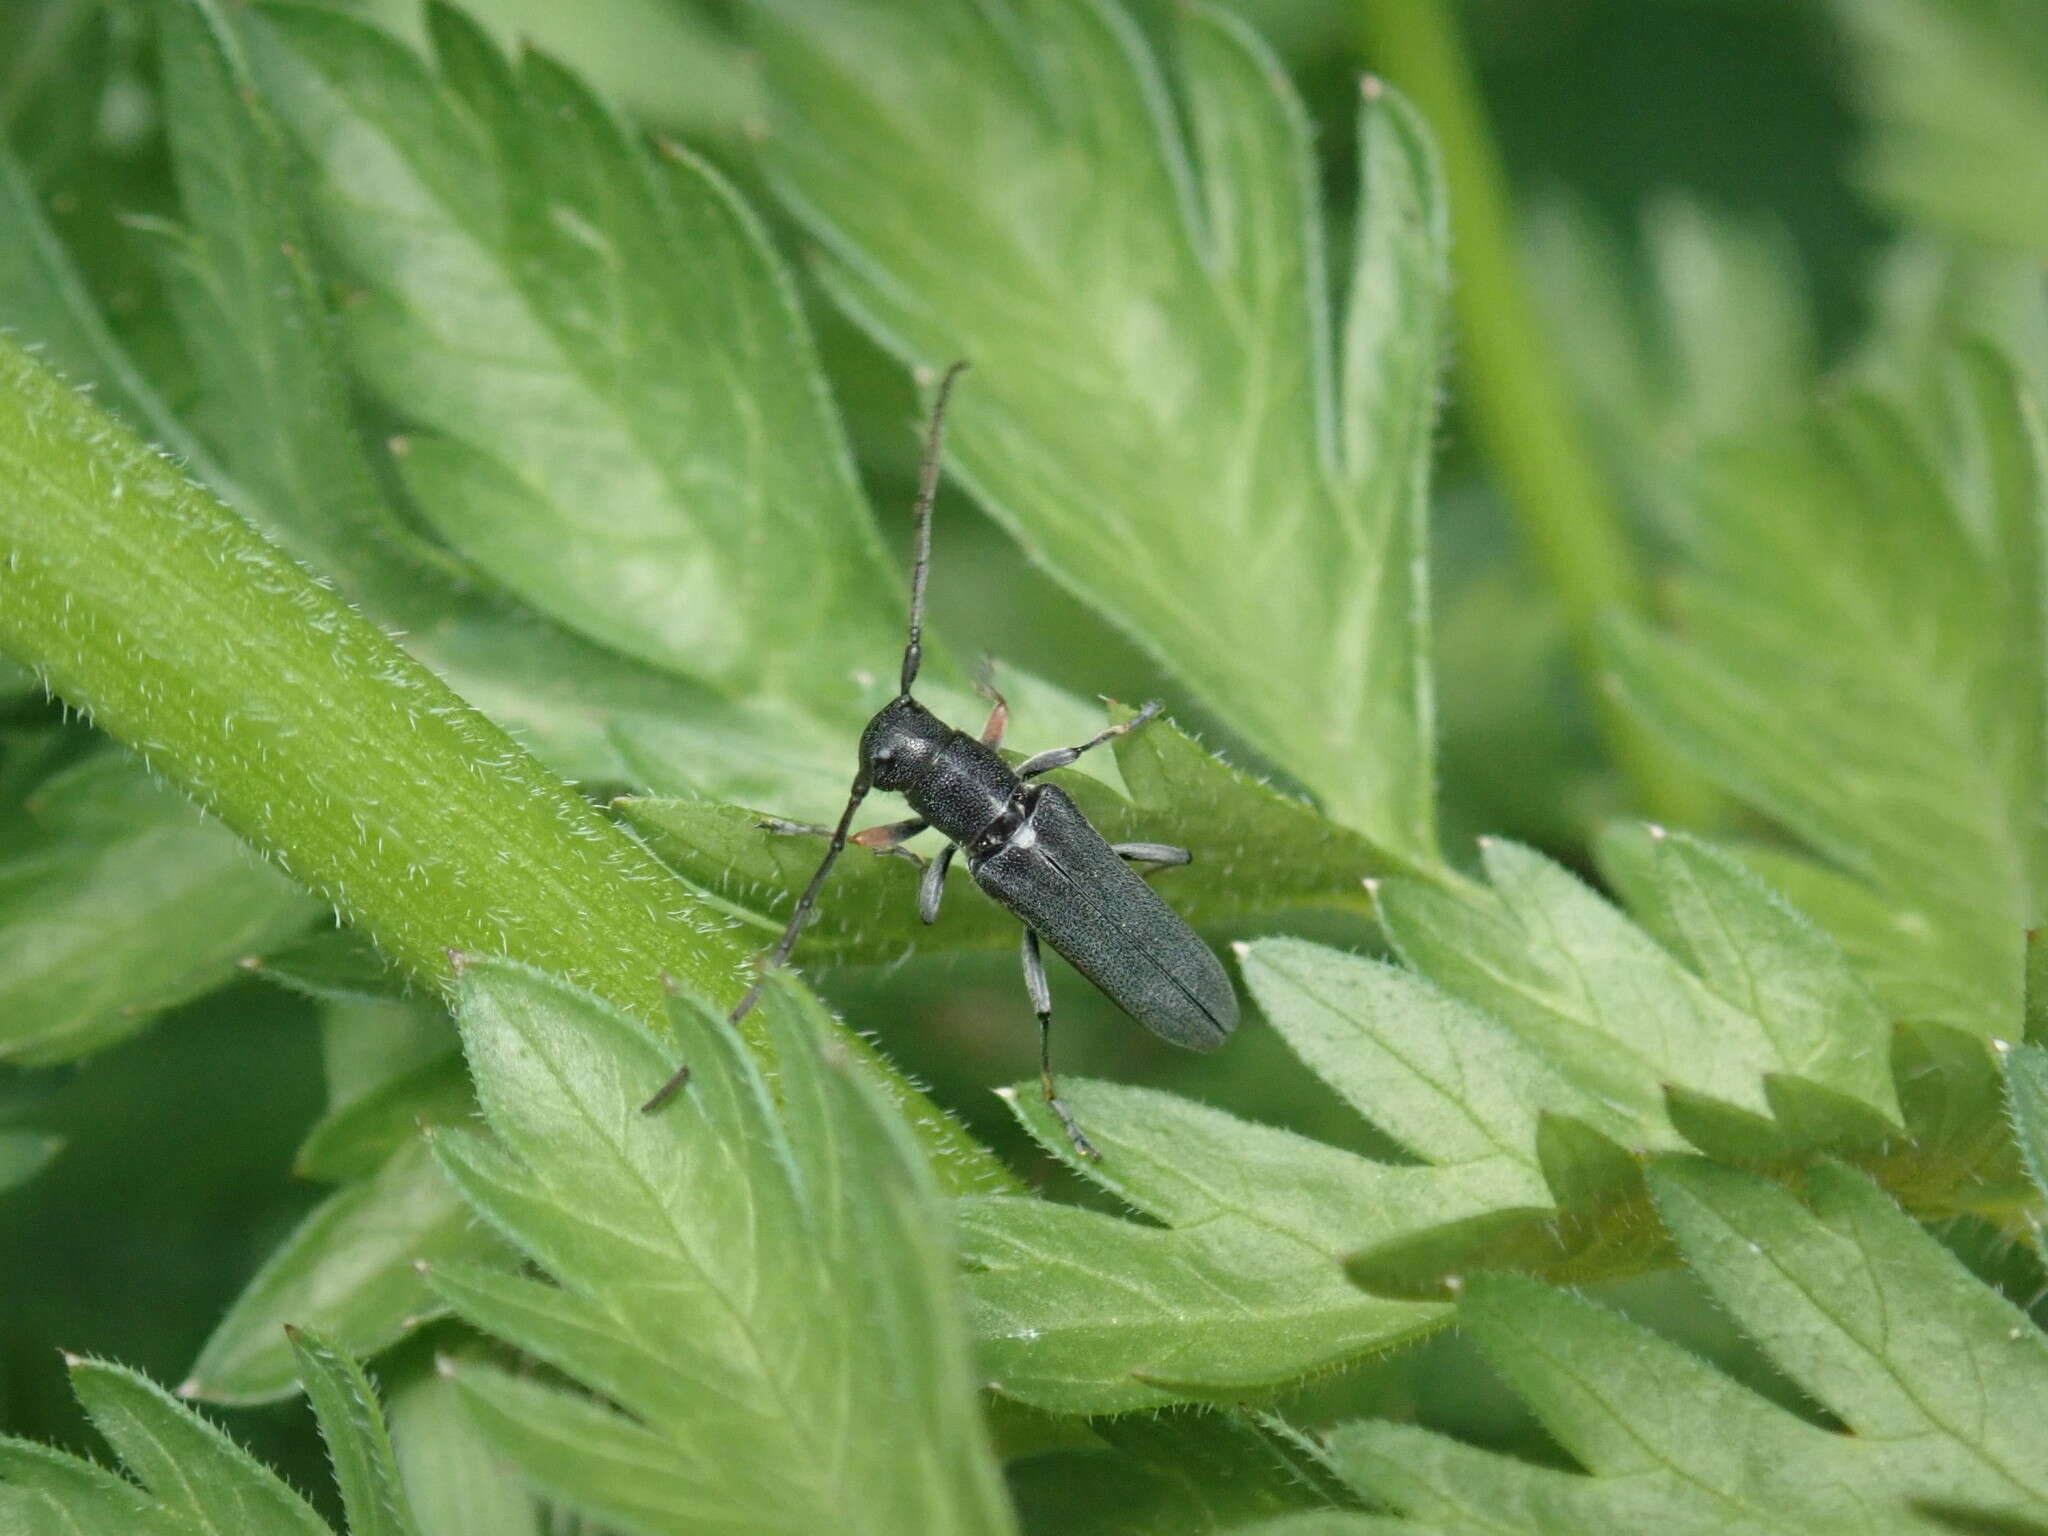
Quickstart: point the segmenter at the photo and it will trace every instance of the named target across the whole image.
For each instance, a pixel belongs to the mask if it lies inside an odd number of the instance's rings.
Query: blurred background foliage
[[[1471,0],[1457,8],[1513,199],[1516,238],[1549,344],[1539,365],[1570,401],[1654,587],[1684,528],[1693,467],[1707,442],[1793,413],[1831,376],[1910,382],[1931,349],[1957,329],[1998,335],[2037,385],[2048,380],[2040,261],[2048,246],[2048,12],[2017,0],[1556,0]],[[234,952],[156,982],[162,1025],[77,1067],[7,1068],[0,1090],[0,1170],[56,1160],[0,1197],[0,1430],[77,1446],[88,1438],[58,1369],[57,1347],[98,1352],[176,1381],[258,1262],[320,1194],[292,1173],[292,1152],[323,1102],[319,1006],[233,975]],[[1614,772],[1570,663],[1564,619],[1524,548],[1470,412],[1466,360],[1454,337],[1431,526],[1443,844],[1461,865],[1480,831],[1517,837],[1586,872],[1595,828],[1637,805]],[[176,212],[142,6],[119,0],[14,0],[0,9],[0,128],[112,327],[177,410],[184,364],[142,226]],[[773,219],[747,147],[765,109],[752,54],[733,40],[734,0],[473,0],[469,11],[504,40],[532,37],[649,123],[713,159]],[[947,491],[932,585],[934,621],[958,652],[1002,655],[1080,696],[1173,697],[1168,680],[1129,639],[1030,565],[967,497]],[[886,1030],[887,1049],[994,1145],[1028,1163],[1035,1154],[987,1090],[1026,1074],[1035,1042],[1020,1021],[1012,956],[968,948],[908,964],[825,974],[829,996],[862,1029],[916,1017],[918,1031]],[[1249,1115],[1357,1146],[1361,1131],[1265,1030],[1199,1061],[1161,1049],[1086,988],[1061,990],[1063,1067],[1072,1072],[1177,1088]],[[1450,1335],[1303,1392],[1297,1417],[1406,1416],[1539,1459],[1556,1453],[1468,1344]],[[1348,132],[1360,70],[1376,68],[1377,11],[1407,0],[1240,0],[1297,81],[1316,124],[1333,244],[1347,240],[1356,169]],[[910,497],[916,403],[901,370],[827,303],[806,304],[873,505],[889,512]],[[51,785],[109,765],[89,733],[15,673],[0,672],[0,848],[50,836]],[[1783,1401],[1796,1397],[1679,1274],[1627,1283],[1614,1299]],[[325,1488],[310,1416],[295,1402],[237,1416],[237,1433],[301,1487]],[[159,909],[208,898],[204,875],[169,851]],[[411,0],[360,0],[395,31],[421,34]],[[1310,935],[1357,943],[1359,925],[1336,913],[1297,924]],[[61,1009],[49,986],[12,991],[2,1007]],[[1178,697],[1175,716],[1227,745],[1229,734]],[[111,870],[108,912],[143,899]],[[1140,23],[1162,27],[1171,0],[1138,0]],[[781,222],[771,232],[794,255],[803,238]],[[1987,1246],[1980,1268],[2012,1262]]]

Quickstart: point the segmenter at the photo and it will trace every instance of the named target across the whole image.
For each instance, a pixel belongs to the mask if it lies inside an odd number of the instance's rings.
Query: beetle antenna
[[[922,657],[921,640],[931,543],[931,526],[940,470],[944,422],[953,384],[968,365],[964,360],[951,363],[939,381],[926,436],[915,509],[915,539],[908,635],[901,673],[900,693],[907,698],[918,673]]]
[[[813,910],[830,870],[848,842],[851,822],[870,787],[864,775],[856,780],[845,808],[834,829],[828,849],[798,901],[776,945],[758,967],[756,979],[728,1016],[727,1025],[737,1025],[756,1005],[771,974],[786,964]],[[688,1082],[691,1068],[685,1063],[640,1107],[643,1114],[656,1112]]]

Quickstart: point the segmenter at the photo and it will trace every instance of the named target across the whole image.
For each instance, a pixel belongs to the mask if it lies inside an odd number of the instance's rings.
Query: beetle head
[[[913,780],[922,764],[936,751],[949,733],[946,726],[907,694],[895,698],[873,716],[864,731],[860,745],[860,768],[870,784],[877,790],[900,792]]]

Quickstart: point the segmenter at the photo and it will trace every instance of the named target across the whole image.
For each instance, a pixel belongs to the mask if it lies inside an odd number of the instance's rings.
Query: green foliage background
[[[1060,0],[600,0],[584,5],[22,0],[0,12],[0,1520],[4,1533],[1335,1532],[1927,1531],[2048,1529],[2048,1075],[2038,931],[2048,876],[2048,185],[2048,26],[2001,0],[1714,0],[1686,6]],[[1170,714],[1062,779],[1106,833],[1190,847],[1161,890],[1233,959],[1251,1017],[1216,1057],[1178,1058],[1056,969],[1062,1076],[1104,1160],[1082,1165],[1037,1100],[1011,924],[958,880],[939,926],[921,926],[902,861],[852,858],[787,978],[737,1035],[720,1021],[816,854],[753,823],[837,809],[860,725],[891,683],[921,372],[967,355],[939,524],[929,701],[966,723],[975,655],[994,656],[1023,752],[1079,739],[1146,697]],[[696,1075],[667,1115],[633,1113],[679,1052]]]

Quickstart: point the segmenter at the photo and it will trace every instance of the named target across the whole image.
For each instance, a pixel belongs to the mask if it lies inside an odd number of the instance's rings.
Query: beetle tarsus
[[[1039,1023],[1041,1040],[1041,1085],[1044,1099],[1061,1124],[1078,1154],[1092,1161],[1100,1160],[1101,1154],[1088,1139],[1059,1095],[1052,1072],[1050,1056],[1051,1001],[1039,938],[1035,930],[1027,926],[1023,931],[1022,960],[1028,993]]]
[[[1057,1094],[1054,1083],[1049,1074],[1042,1074],[1042,1087],[1046,1103],[1060,1122],[1077,1154],[1090,1161],[1100,1161],[1102,1155],[1081,1129],[1068,1108]]]
[[[641,1107],[641,1114],[654,1114],[687,1085],[691,1075],[691,1067],[683,1063]]]

